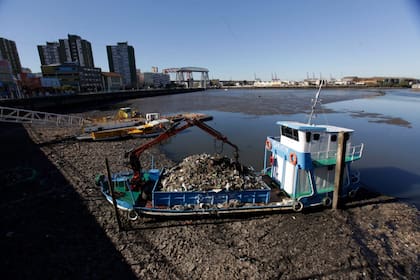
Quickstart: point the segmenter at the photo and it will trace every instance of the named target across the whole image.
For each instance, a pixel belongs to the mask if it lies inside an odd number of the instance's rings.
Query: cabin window
[[[318,141],[320,138],[320,134],[317,133],[313,135],[313,140]]]
[[[282,136],[284,136],[290,138],[294,140],[299,141],[298,132],[298,130],[285,126],[281,126],[281,130]]]
[[[336,142],[337,140],[337,135],[331,135],[331,142]]]
[[[306,142],[308,142],[309,143],[311,139],[311,132],[306,132]]]

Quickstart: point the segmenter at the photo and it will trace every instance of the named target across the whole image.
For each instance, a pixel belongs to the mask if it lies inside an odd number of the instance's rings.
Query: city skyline
[[[46,42],[46,45],[39,45],[37,46],[39,54],[41,65],[60,64],[70,62],[77,62],[80,66],[93,68],[94,66],[93,55],[90,42],[81,38],[79,35],[68,34],[67,39],[58,39],[58,41]]]
[[[58,4],[54,1],[46,0],[39,2],[2,0],[0,4],[0,24],[3,28],[0,36],[15,41],[22,67],[28,67],[35,72],[40,72],[41,63],[37,51],[37,46],[74,33],[91,43],[95,65],[105,71],[109,70],[106,46],[121,42],[128,42],[135,50],[137,68],[149,72],[152,66],[163,68],[190,66],[206,67],[210,70],[209,77],[225,80],[253,80],[255,76],[264,80],[270,80],[273,75],[286,80],[301,80],[308,76],[339,77],[356,75],[363,76],[402,76],[420,78],[420,62],[417,58],[420,35],[419,6],[416,1],[380,1],[356,1],[340,2],[327,0],[313,1],[229,1],[214,1],[207,3],[195,0],[154,2],[148,1],[121,4],[110,1],[75,1]]]

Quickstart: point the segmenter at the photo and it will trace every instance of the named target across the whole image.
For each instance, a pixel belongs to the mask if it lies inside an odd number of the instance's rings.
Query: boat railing
[[[328,151],[311,152],[311,156],[312,160],[320,164],[334,164],[336,160],[337,156],[337,150],[326,150]],[[365,144],[360,144],[358,145],[347,145],[346,148],[345,162],[354,161],[360,159],[362,156],[364,145]]]
[[[346,158],[349,157],[352,159],[350,160],[360,159],[362,156],[364,146],[363,142],[362,144],[350,146],[349,144],[347,148],[346,149]]]

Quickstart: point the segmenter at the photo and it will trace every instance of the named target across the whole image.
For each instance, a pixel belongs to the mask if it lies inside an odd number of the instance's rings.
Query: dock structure
[[[28,110],[17,108],[6,107],[0,106],[0,122],[25,123],[33,123],[54,124],[58,126],[76,126],[81,127],[85,120],[81,117],[71,115],[57,114],[45,112],[36,111]]]
[[[342,131],[338,133],[338,138],[336,158],[336,167],[334,179],[334,187],[332,205],[332,209],[337,209],[341,207],[341,203],[340,199],[342,191],[343,183],[343,179],[345,167],[346,151],[346,144],[349,137],[349,134]]]

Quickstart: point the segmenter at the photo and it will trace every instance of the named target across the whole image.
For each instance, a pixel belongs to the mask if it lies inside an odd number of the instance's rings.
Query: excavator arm
[[[217,139],[233,147],[235,151],[234,155],[236,163],[238,163],[239,154],[238,147],[234,144],[229,141],[226,136],[199,120],[195,119],[184,118],[185,124],[179,127],[180,122],[176,123],[163,133],[159,135],[159,136],[135,149],[128,151],[125,155],[126,159],[128,156],[130,166],[134,173],[133,177],[131,181],[131,189],[140,189],[143,182],[142,179],[140,157],[143,152],[148,149],[155,145],[160,143],[165,140],[173,136],[190,127],[195,126],[199,127],[201,129]]]

